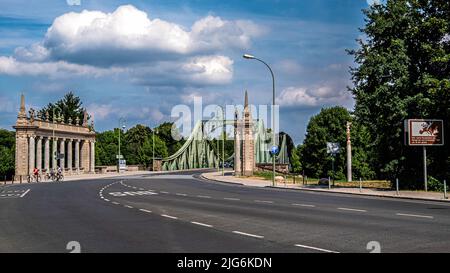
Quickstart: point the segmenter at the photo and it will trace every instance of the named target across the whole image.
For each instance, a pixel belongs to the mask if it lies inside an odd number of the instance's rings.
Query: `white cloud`
[[[285,106],[289,107],[296,106],[302,106],[313,107],[329,105],[341,105],[348,106],[352,103],[352,99],[351,95],[347,90],[343,90],[333,84],[324,84],[307,88],[303,87],[290,87],[283,89],[279,96],[277,98],[277,102],[281,107]]]
[[[15,76],[23,75],[36,76],[40,76],[44,75],[53,78],[65,78],[73,76],[85,76],[98,77],[121,72],[125,70],[121,68],[100,68],[92,66],[69,63],[65,61],[49,62],[24,62],[16,60],[14,57],[8,57],[0,56],[0,74],[5,74]]]
[[[103,120],[105,119],[113,113],[113,106],[109,104],[98,104],[94,103],[87,106],[87,110],[92,116],[92,118],[94,121]]]
[[[245,49],[249,47],[252,38],[263,34],[265,30],[248,20],[239,20],[231,21],[209,15],[195,22],[190,29],[178,24],[156,18],[152,19],[147,13],[130,5],[119,6],[113,13],[95,11],[70,12],[57,17],[53,22],[42,41],[29,46],[16,48],[13,56],[0,56],[0,74],[15,75],[48,76],[52,78],[79,76],[99,77],[124,72],[134,83],[149,85],[212,85],[229,83],[233,77],[233,61],[221,52],[234,48]]]
[[[21,48],[16,51],[17,57],[26,58],[33,60],[45,58],[56,60],[64,60],[81,63],[109,65],[117,63],[140,62],[151,60],[158,60],[174,58],[173,54],[180,55],[196,54],[207,51],[215,51],[223,49],[234,48],[244,49],[249,47],[251,38],[262,34],[263,30],[250,21],[239,20],[235,21],[224,20],[219,17],[208,16],[195,22],[189,31],[183,26],[156,18],[152,19],[144,12],[131,5],[119,6],[113,13],[106,13],[99,11],[89,11],[85,10],[79,13],[71,12],[57,17],[47,32],[41,44],[32,45],[29,49]]]

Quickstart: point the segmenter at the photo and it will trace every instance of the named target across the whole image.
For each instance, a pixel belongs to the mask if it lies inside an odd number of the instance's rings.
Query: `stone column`
[[[77,139],[75,141],[75,169],[77,174],[79,173],[80,163],[80,141],[81,140]]]
[[[95,173],[95,141],[90,141],[90,173]]]
[[[30,136],[29,139],[29,147],[28,145],[29,151],[29,161],[28,159],[29,165],[29,170],[28,174],[31,175],[32,175],[34,167],[35,167],[35,138],[34,136]]]
[[[57,139],[56,137],[52,139],[53,143],[52,144],[53,148],[52,149],[52,169],[55,170],[57,169],[57,161],[56,157],[58,152],[57,150],[57,146],[58,138]]]
[[[36,154],[36,167],[42,174],[42,137],[38,137],[37,141]]]
[[[58,165],[62,168],[63,172],[65,168],[65,139],[63,139],[65,138],[61,139],[60,144],[60,153],[63,155],[60,160],[60,165]]]
[[[50,140],[47,136],[44,141],[44,168],[48,174],[49,171],[50,161],[50,149],[49,145]]]
[[[73,167],[72,160],[72,139],[70,139],[68,140],[67,153],[67,165],[69,173],[73,172],[72,171],[72,165]]]

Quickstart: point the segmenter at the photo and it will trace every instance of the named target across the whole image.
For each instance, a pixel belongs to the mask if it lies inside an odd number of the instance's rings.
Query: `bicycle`
[[[53,182],[64,181],[64,175],[62,174],[55,174],[52,176],[52,180]]]
[[[27,183],[38,182],[40,181],[40,175],[28,175],[27,181],[29,182]]]

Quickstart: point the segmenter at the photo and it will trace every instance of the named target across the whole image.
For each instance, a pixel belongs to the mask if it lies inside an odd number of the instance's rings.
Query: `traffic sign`
[[[271,154],[273,154],[273,155],[278,153],[279,149],[278,146],[274,145],[276,146],[272,146],[271,149]]]
[[[123,159],[123,155],[116,155],[116,159]]]

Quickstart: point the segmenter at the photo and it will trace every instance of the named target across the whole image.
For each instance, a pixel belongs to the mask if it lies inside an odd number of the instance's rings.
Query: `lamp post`
[[[272,147],[276,146],[275,145],[275,139],[276,135],[275,132],[275,117],[274,112],[275,114],[275,79],[274,74],[272,70],[268,64],[262,60],[252,55],[248,54],[243,54],[243,58],[252,60],[256,60],[262,63],[268,68],[270,72],[272,77],[273,88],[273,92],[272,113]],[[273,168],[272,183],[274,187],[275,185],[275,153],[272,153]]]
[[[223,128],[222,135],[222,154],[221,152],[222,158],[222,176],[224,176],[224,169],[225,149],[225,144],[224,146],[225,138],[225,134],[226,130],[225,125],[225,114],[223,106],[219,105],[218,107],[220,107],[222,112],[222,124]],[[220,162],[220,158],[219,156],[219,160]],[[218,150],[219,152],[219,147]]]
[[[118,146],[118,157],[118,173],[120,173],[120,163],[122,158],[121,153],[121,134],[122,128],[124,131],[126,127],[125,124],[125,120],[122,116],[120,119],[119,117],[119,124],[118,131],[119,129]]]
[[[152,169],[154,172],[154,167],[155,151],[155,131],[157,135],[158,134],[158,130],[156,129],[154,130],[153,131],[153,137],[152,135],[153,140],[152,143],[153,141],[153,146],[152,150],[153,148],[152,154],[153,152],[152,159]]]

